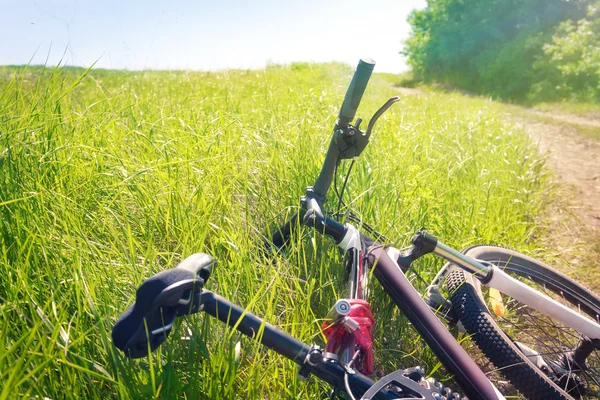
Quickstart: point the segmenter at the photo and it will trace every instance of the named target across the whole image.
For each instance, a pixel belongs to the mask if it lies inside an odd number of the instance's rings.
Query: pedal
[[[549,366],[538,352],[522,343],[516,341],[514,342],[524,355],[535,365],[541,370],[548,374],[551,369]]]

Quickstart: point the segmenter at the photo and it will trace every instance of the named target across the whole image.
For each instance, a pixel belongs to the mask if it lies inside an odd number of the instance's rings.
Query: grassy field
[[[146,278],[197,252],[209,252],[221,262],[207,286],[304,341],[322,343],[319,325],[341,291],[342,261],[333,243],[304,230],[275,268],[259,256],[264,232],[297,208],[305,187],[312,184],[318,173],[341,101],[353,70],[343,65],[294,64],[288,67],[272,66],[263,71],[233,71],[216,73],[91,71],[67,69],[2,68],[0,76],[0,400],[20,397],[57,399],[154,398],[209,398],[213,399],[320,398],[327,388],[314,380],[299,382],[294,365],[203,315],[180,322],[166,344],[150,358],[130,362],[111,345],[110,332],[117,317],[132,301],[136,287]],[[424,227],[456,247],[482,242],[502,244],[541,255],[536,219],[548,198],[546,169],[520,130],[502,120],[502,112],[494,102],[452,94],[404,97],[382,121],[353,171],[346,200],[359,215],[403,247],[416,229]],[[435,371],[437,364],[374,283],[376,296],[378,370],[419,365]],[[388,77],[374,77],[358,114],[367,119],[387,98],[397,94]],[[424,278],[432,277],[440,263],[429,258],[416,266]],[[241,340],[242,359],[234,358],[234,345]]]

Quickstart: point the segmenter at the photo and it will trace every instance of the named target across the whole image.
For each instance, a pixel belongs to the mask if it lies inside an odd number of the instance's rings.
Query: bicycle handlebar
[[[316,194],[323,197],[325,196],[332,182],[335,168],[339,160],[338,155],[340,135],[340,130],[347,128],[354,118],[370,78],[375,65],[374,61],[370,59],[360,59],[350,84],[346,92],[338,117],[325,159],[319,175],[313,189]]]
[[[313,187],[313,190],[318,196],[325,197],[328,190],[331,185],[336,166],[338,162],[338,152],[339,146],[338,141],[340,136],[339,132],[335,130],[329,145],[326,156],[319,175]]]
[[[170,334],[176,318],[200,312],[206,313],[298,364],[301,368],[300,373],[305,377],[312,374],[341,390],[346,390],[345,378],[352,392],[362,394],[368,391],[375,383],[372,379],[357,372],[349,374],[341,364],[325,358],[326,354],[317,347],[306,344],[273,326],[239,306],[212,292],[203,289],[204,284],[217,260],[206,254],[198,253],[187,258],[176,267],[156,274],[142,283],[137,291],[135,302],[122,315],[113,327],[112,336],[114,345],[130,358],[138,358],[146,356],[160,346]],[[391,391],[378,391],[374,399],[386,400],[397,398]]]
[[[375,61],[371,59],[367,58],[365,59],[360,59],[352,80],[348,88],[341,108],[339,114],[338,127],[343,128],[347,127],[353,120],[356,114],[359,105],[375,65]]]
[[[146,356],[149,349],[153,351],[166,340],[177,317],[198,312],[200,303],[195,298],[210,275],[216,260],[207,254],[197,253],[186,258],[176,267],[159,273],[144,281],[138,288],[136,292],[136,301],[121,316],[115,324],[112,331],[113,344],[131,358],[137,358]]]
[[[296,214],[269,237],[271,241],[265,240],[265,249],[271,249],[271,243],[278,249],[285,246],[288,241],[292,230],[298,222],[321,230],[321,232],[333,237],[338,244],[346,233],[344,226],[338,222],[325,216],[320,211],[332,182],[336,167],[340,160],[358,156],[366,146],[375,123],[390,106],[399,100],[398,96],[391,98],[374,114],[369,123],[366,133],[361,132],[358,126],[349,125],[353,120],[376,63],[370,59],[360,59],[350,84],[345,95],[329,146],[320,172],[314,186],[307,188],[306,196],[302,198],[302,206],[300,212]]]

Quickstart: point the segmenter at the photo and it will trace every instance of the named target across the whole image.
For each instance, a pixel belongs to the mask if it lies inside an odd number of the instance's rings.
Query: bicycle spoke
[[[516,341],[529,347],[549,365],[561,365],[567,373],[566,378],[561,384],[562,388],[567,392],[577,390],[578,382],[575,377],[584,381],[587,388],[597,394],[600,387],[600,355],[598,351],[593,352],[588,358],[589,369],[584,370],[574,365],[564,365],[563,360],[568,360],[566,355],[577,347],[581,340],[581,335],[574,330],[554,320],[550,317],[516,300],[506,296],[504,300],[505,310],[503,317],[497,317],[497,324]],[[515,277],[520,281],[577,312],[582,314],[581,304],[569,301],[563,292],[549,288],[545,282],[539,283],[528,274]],[[482,287],[484,298],[489,298],[488,289]],[[596,321],[600,318],[596,316]],[[506,270],[511,271],[504,266]]]

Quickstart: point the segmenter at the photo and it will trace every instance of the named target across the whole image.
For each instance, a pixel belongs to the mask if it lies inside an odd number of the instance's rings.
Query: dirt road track
[[[596,235],[600,235],[600,142],[586,137],[577,131],[577,126],[594,127],[600,127],[600,118],[596,119],[573,115],[544,112],[532,110],[516,106],[509,107],[516,112],[509,112],[507,117],[522,125],[525,131],[539,147],[540,152],[548,158],[548,163],[558,181],[563,187],[561,194],[563,198],[561,203],[567,207],[564,211],[572,214],[583,225]],[[404,95],[427,95],[418,88],[397,87],[398,91]]]
[[[542,226],[542,241],[551,252],[543,258],[595,291],[600,291],[600,141],[588,138],[577,130],[578,126],[591,127],[600,127],[600,118],[589,118],[561,113],[553,113],[537,111],[517,106],[508,106],[506,118],[522,125],[525,132],[538,147],[541,154],[547,157],[548,164],[553,173],[553,179],[558,189],[558,194],[541,220],[547,226]],[[426,96],[430,94],[417,88],[397,88],[402,95]]]
[[[585,124],[589,126],[599,122],[592,120],[583,122],[581,116],[569,121],[569,116],[561,115],[558,119],[545,113],[543,120],[538,119],[539,113],[529,113],[521,111],[507,116],[523,126],[524,130],[538,146],[541,153],[546,156],[559,190],[558,196],[551,204],[547,213],[542,220],[548,223],[542,238],[548,249],[553,249],[552,260],[546,260],[573,277],[595,292],[600,292],[600,142],[585,137],[573,126]],[[561,123],[552,124],[551,120],[557,120]],[[573,124],[571,128],[565,122]]]
[[[568,210],[591,230],[600,235],[600,142],[590,139],[563,125],[555,125],[544,122],[539,122],[533,119],[518,117],[517,121],[522,124],[525,131],[539,147],[541,153],[547,155],[549,164],[558,179],[566,185],[564,193],[569,199]],[[600,123],[600,121],[589,121],[589,123]],[[577,121],[581,121],[581,117],[577,117]],[[561,116],[561,122],[566,117]]]

